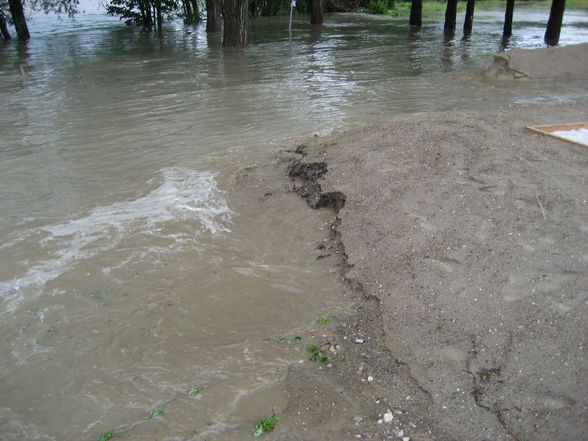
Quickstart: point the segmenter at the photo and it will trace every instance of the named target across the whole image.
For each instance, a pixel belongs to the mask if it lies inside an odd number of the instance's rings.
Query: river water
[[[0,43],[0,438],[4,440],[91,440],[112,429],[133,439],[245,439],[253,421],[285,400],[278,384],[289,364],[305,358],[303,349],[272,341],[277,336],[308,336],[322,331],[313,318],[322,313],[336,318],[342,309],[339,289],[329,264],[317,259],[316,244],[325,238],[329,212],[309,212],[297,198],[269,190],[277,178],[263,166],[280,146],[290,147],[293,143],[281,140],[358,123],[369,123],[401,113],[571,99],[586,95],[586,87],[544,90],[540,84],[504,89],[477,82],[471,69],[488,62],[500,48],[503,11],[478,9],[472,38],[443,40],[441,20],[430,18],[419,32],[411,31],[403,19],[356,14],[328,16],[323,27],[311,28],[304,17],[296,17],[290,35],[285,17],[252,20],[250,46],[244,50],[223,50],[218,35],[207,36],[203,27],[169,23],[162,38],[147,34],[98,13],[82,14],[74,20],[38,16],[30,22],[33,39],[28,44]],[[512,47],[541,47],[547,9],[517,9]],[[560,44],[588,42],[588,13],[567,11]],[[160,408],[164,413],[149,420],[144,416]]]

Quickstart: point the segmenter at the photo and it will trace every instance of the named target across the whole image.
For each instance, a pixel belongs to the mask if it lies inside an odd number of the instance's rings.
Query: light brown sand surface
[[[588,287],[588,148],[531,133],[523,127],[532,124],[550,124],[588,120],[588,102],[571,104],[519,106],[483,111],[462,111],[402,117],[378,126],[354,130],[310,143],[298,167],[318,179],[314,186],[297,178],[297,185],[316,204],[345,200],[333,229],[343,245],[344,274],[350,290],[356,293],[356,316],[347,318],[327,343],[339,350],[323,375],[301,367],[290,372],[291,403],[286,413],[302,433],[286,423],[280,439],[385,439],[438,440],[588,440],[588,369],[586,364]],[[306,381],[316,393],[311,398],[301,385]]]

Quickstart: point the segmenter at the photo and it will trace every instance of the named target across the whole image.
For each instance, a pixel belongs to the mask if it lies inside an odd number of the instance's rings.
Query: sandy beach
[[[317,246],[317,258],[330,260],[341,273],[342,302],[350,302],[352,312],[335,320],[333,331],[320,336],[321,349],[330,359],[321,366],[307,363],[291,367],[286,382],[289,402],[282,408],[280,427],[268,439],[308,440],[397,439],[417,441],[434,440],[579,440],[588,438],[588,370],[586,365],[588,284],[588,148],[529,132],[524,126],[588,121],[588,102],[512,106],[478,111],[454,111],[400,117],[379,125],[353,129],[324,138],[314,137],[288,152],[291,189],[307,199],[309,206],[334,210],[330,240]]]

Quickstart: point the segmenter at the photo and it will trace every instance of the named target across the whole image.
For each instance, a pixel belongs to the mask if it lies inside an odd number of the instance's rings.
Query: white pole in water
[[[289,31],[291,31],[292,22],[292,18],[293,10],[296,6],[296,0],[291,0],[290,6],[290,10],[289,27]]]

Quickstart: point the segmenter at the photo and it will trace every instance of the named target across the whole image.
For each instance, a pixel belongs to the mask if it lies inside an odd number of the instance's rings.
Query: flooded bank
[[[274,344],[274,337],[309,337],[321,329],[313,320],[318,314],[338,315],[339,289],[329,263],[318,259],[317,244],[327,236],[329,212],[308,212],[297,197],[280,191],[279,169],[265,166],[282,144],[279,140],[315,131],[324,132],[343,125],[375,121],[395,114],[506,103],[569,99],[586,92],[563,85],[560,91],[534,84],[512,89],[478,83],[472,73],[454,73],[486,62],[499,47],[499,12],[479,12],[472,40],[440,40],[442,24],[433,20],[415,35],[402,20],[361,15],[335,15],[319,30],[308,27],[305,18],[297,18],[291,37],[284,18],[254,20],[251,46],[243,51],[222,51],[217,37],[207,37],[202,26],[171,25],[162,40],[101,16],[32,29],[36,33],[26,47],[13,42],[0,45],[0,133],[0,311],[1,395],[0,422],[3,439],[91,439],[110,430],[175,439],[240,438],[248,432],[247,422],[284,400],[275,386],[290,363],[306,358],[303,346]],[[547,11],[530,10],[525,27],[512,41],[528,48],[540,44],[535,36]],[[571,32],[562,34],[562,43],[588,38],[586,14],[567,14]],[[144,417],[159,408],[165,413],[152,421]]]

